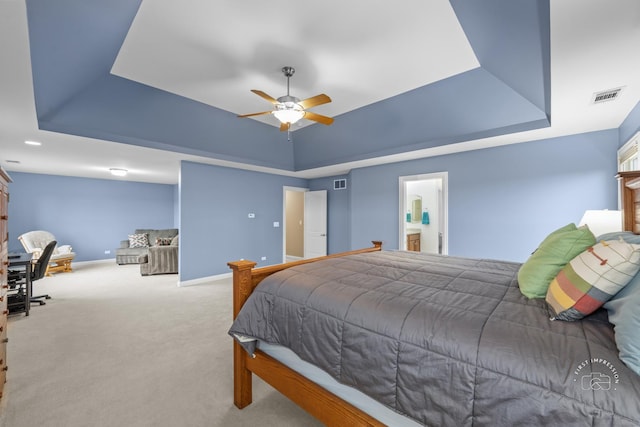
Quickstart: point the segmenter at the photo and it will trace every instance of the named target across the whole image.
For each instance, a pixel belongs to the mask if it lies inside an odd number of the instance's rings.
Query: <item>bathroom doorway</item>
[[[400,218],[399,223],[399,249],[416,251],[425,253],[442,254],[448,254],[448,236],[447,227],[448,209],[447,205],[448,177],[448,172],[434,173],[399,177],[400,196],[399,205]]]

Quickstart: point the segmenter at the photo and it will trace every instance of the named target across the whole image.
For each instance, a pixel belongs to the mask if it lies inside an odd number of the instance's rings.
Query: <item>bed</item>
[[[229,332],[234,338],[234,403],[239,409],[251,404],[251,375],[257,375],[327,425],[341,426],[416,425],[585,425],[640,426],[640,377],[618,358],[614,330],[603,308],[577,322],[549,321],[549,308],[543,299],[524,298],[518,287],[519,263],[382,250],[381,242],[374,242],[374,247],[325,257],[256,269],[252,261],[229,262],[233,274],[234,322]],[[624,173],[619,176],[624,210],[624,228],[637,232],[640,215],[640,173]],[[330,378],[326,381],[305,372],[300,366],[308,365]],[[379,407],[373,409],[357,397],[362,394]],[[348,392],[333,389],[332,382]]]

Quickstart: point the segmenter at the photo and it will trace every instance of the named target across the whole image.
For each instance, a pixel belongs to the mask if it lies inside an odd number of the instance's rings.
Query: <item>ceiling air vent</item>
[[[608,90],[596,93],[594,93],[592,101],[595,104],[601,103],[603,102],[612,101],[618,98],[622,89],[622,87],[614,89]]]

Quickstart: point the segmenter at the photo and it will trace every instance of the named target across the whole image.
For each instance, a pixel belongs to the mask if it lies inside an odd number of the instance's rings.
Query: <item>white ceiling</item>
[[[291,79],[291,94],[302,99],[324,92],[334,99],[332,103],[313,109],[318,113],[335,116],[480,66],[448,0],[404,1],[401,6],[385,2],[327,0],[315,3],[275,0],[267,2],[251,2],[251,13],[247,14],[247,2],[198,0],[158,0],[142,3],[112,69],[114,74],[238,114],[269,110],[273,107],[248,89],[260,89],[276,98],[286,94],[286,80],[281,71],[282,66],[294,66],[296,73]],[[257,119],[279,127],[279,122],[268,114]],[[313,122],[302,120],[303,126]]]
[[[312,109],[321,114],[336,115],[479,66],[447,0],[403,1],[400,6],[386,2],[338,2],[333,0],[315,4],[277,0],[269,2],[212,2],[205,0],[143,2],[112,70],[115,74],[239,114],[269,110],[271,105],[248,90],[260,89],[275,97],[286,94],[286,81],[279,70],[286,64],[297,68],[291,83],[291,93],[301,99],[325,92],[334,102]],[[286,172],[171,152],[38,130],[34,103],[24,0],[0,0],[0,163],[8,172],[14,171],[114,179],[107,172],[110,167],[127,168],[131,173],[124,179],[144,182],[177,183],[180,159],[225,165],[309,178],[344,173],[351,168],[617,127],[640,100],[640,3],[636,0],[551,0],[551,127],[549,128],[299,172]],[[592,93],[618,87],[625,87],[618,100],[592,106]],[[24,140],[42,141],[42,147],[25,146]]]

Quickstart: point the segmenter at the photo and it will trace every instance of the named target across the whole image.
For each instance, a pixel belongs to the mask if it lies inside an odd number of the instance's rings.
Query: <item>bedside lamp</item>
[[[580,227],[586,223],[596,238],[601,235],[606,233],[622,231],[622,212],[618,210],[586,210],[579,224]]]

